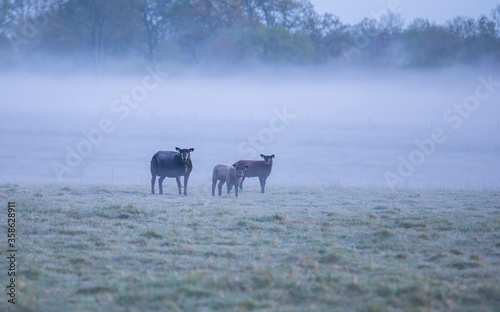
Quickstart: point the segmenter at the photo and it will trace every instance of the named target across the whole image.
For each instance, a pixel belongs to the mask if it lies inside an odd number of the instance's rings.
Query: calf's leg
[[[154,185],[155,187],[156,176],[157,175],[153,174],[151,180],[151,194],[155,194]]]
[[[217,180],[213,180],[212,185],[212,196],[215,196],[215,189],[217,182]]]
[[[261,193],[265,193],[266,177],[259,177],[259,179],[261,187]]]
[[[223,180],[220,180],[218,186],[218,196],[221,196],[222,190],[222,189],[224,182]]]
[[[239,187],[242,191],[243,188],[242,183],[243,185],[243,181],[245,180],[245,177],[243,177],[239,185]]]

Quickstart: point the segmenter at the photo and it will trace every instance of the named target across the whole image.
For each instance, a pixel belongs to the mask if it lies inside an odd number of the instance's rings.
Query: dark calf
[[[190,157],[190,152],[194,152],[194,148],[186,149],[181,149],[176,146],[176,151],[158,151],[152,158],[150,168],[152,177],[151,180],[151,193],[155,194],[154,186],[155,184],[156,176],[159,176],[158,182],[159,186],[159,194],[163,194],[163,190],[162,186],[163,180],[167,177],[176,179],[179,191],[179,195],[181,195],[181,186],[180,177],[184,175],[184,195],[187,195],[187,185],[189,177],[193,167]]]
[[[247,166],[248,168],[240,184],[240,189],[243,189],[243,183],[246,177],[259,177],[259,181],[261,186],[261,193],[265,193],[265,188],[267,177],[271,174],[273,162],[274,155],[267,156],[262,154],[260,155],[263,160],[255,161],[257,160],[240,160],[234,164],[239,167]]]
[[[235,165],[218,164],[214,167],[213,171],[212,180],[212,196],[215,196],[215,188],[218,180],[219,181],[218,188],[218,195],[221,196],[222,188],[223,184],[227,182],[227,193],[229,194],[234,184],[235,187],[235,197],[238,197],[238,187],[242,180],[248,167],[246,166],[239,167]]]

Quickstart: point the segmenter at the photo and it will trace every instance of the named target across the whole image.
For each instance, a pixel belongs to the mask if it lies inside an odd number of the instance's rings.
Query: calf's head
[[[260,155],[264,160],[264,164],[266,165],[270,165],[272,164],[272,160],[275,156],[274,154],[269,156],[267,156],[262,154]]]
[[[235,165],[233,165],[233,169],[235,170],[236,176],[236,177],[240,178],[238,177],[243,177],[244,175],[244,170],[245,172],[248,168],[248,166],[240,167],[239,167]]]
[[[190,152],[193,152],[194,150],[194,148],[186,149],[181,149],[178,147],[174,148],[180,153],[181,157],[181,162],[183,163],[187,163],[190,157]]]

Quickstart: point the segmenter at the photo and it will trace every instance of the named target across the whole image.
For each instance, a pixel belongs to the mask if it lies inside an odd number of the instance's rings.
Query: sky
[[[427,18],[431,21],[441,24],[457,16],[466,16],[476,18],[483,14],[489,16],[491,11],[500,1],[496,0],[467,0],[463,1],[449,0],[352,0],[346,1],[324,0],[310,0],[315,7],[317,12],[322,13],[329,12],[339,17],[342,22],[350,24],[354,24],[366,17],[370,17],[377,18],[383,11],[393,8],[392,10],[400,13],[407,25],[416,18]]]

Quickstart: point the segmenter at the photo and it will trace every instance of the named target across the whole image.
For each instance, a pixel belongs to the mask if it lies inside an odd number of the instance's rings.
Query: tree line
[[[338,60],[349,63],[397,66],[443,66],[459,63],[473,63],[485,60],[500,61],[500,4],[477,19],[466,17],[457,17],[441,25],[422,18],[405,23],[397,11],[385,10],[378,17],[366,18],[354,25],[344,23],[332,13],[318,14],[309,0],[24,0],[0,0],[0,52],[4,63],[47,53],[59,57],[68,57],[77,63],[86,64],[90,61],[99,68],[109,60],[130,60],[187,64],[208,64],[241,65],[257,63],[288,64],[315,64]]]

